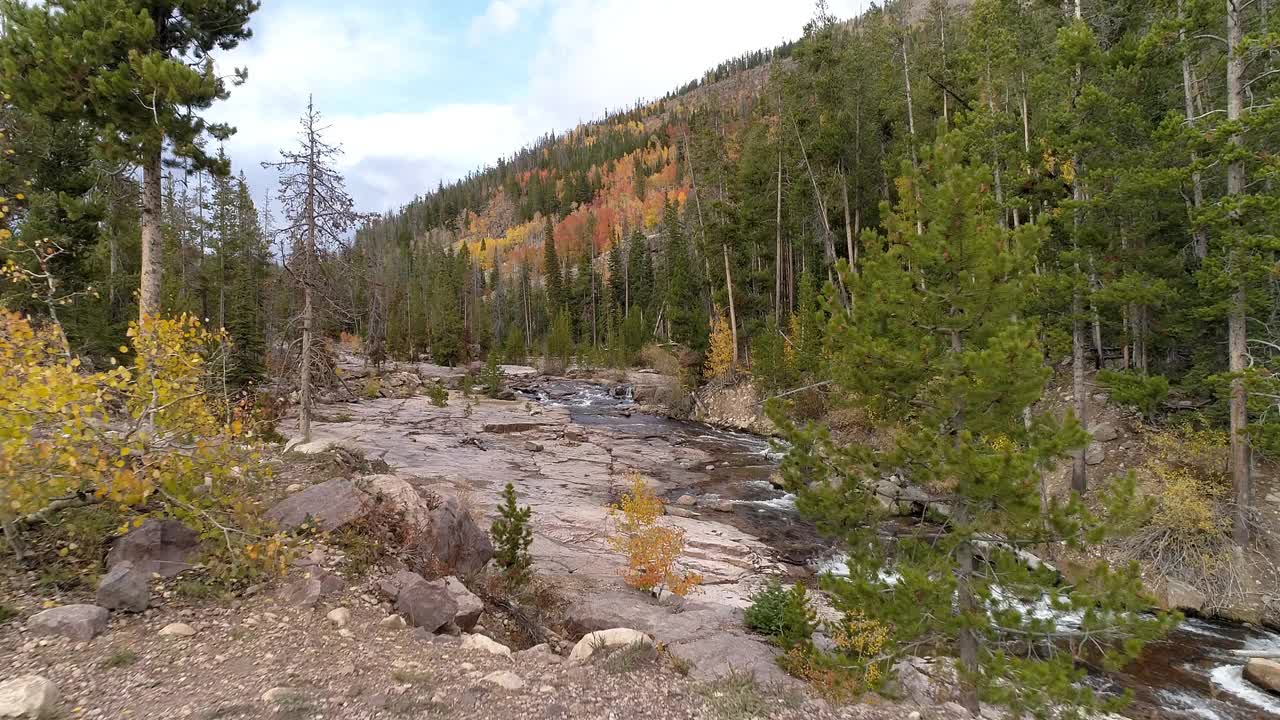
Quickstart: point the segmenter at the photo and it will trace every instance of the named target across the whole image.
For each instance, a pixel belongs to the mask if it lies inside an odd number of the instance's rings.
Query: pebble
[[[159,636],[174,637],[190,637],[196,635],[196,630],[189,625],[182,623],[170,623],[159,631]]]
[[[407,623],[399,614],[393,614],[383,619],[379,624],[381,628],[388,629],[403,629],[407,627]]]
[[[354,633],[348,629],[344,628],[339,630],[339,635],[344,638],[354,638]]]
[[[490,683],[511,691],[519,690],[523,688],[525,684],[524,680],[514,673],[507,671],[496,671],[482,677],[482,681]]]
[[[346,626],[350,622],[351,614],[347,608],[343,607],[339,607],[329,611],[326,617],[329,621],[341,628]]]

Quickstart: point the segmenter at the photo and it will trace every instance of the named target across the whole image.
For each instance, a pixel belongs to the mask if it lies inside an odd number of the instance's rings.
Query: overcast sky
[[[330,138],[345,149],[344,172],[360,210],[377,211],[398,207],[414,197],[510,153],[548,131],[568,129],[603,112],[666,93],[727,58],[798,36],[813,10],[812,0],[374,0],[363,3],[333,0],[266,0],[252,19],[253,39],[216,58],[224,75],[233,67],[248,67],[249,80],[209,113],[212,119],[231,122],[239,131],[226,147],[236,167],[247,172],[258,197],[275,182],[258,164],[275,158],[279,147],[295,142],[297,122],[310,93],[331,127]],[[849,17],[867,0],[831,0],[832,13]]]

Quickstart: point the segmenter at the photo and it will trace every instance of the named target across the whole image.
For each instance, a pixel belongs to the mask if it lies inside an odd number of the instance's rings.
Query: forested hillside
[[[425,189],[397,212],[361,213],[346,190],[342,150],[317,104],[308,99],[293,137],[261,165],[277,182],[256,192],[224,145],[236,129],[206,119],[248,76],[214,63],[247,40],[258,3],[244,0],[0,0],[0,519],[18,568],[12,577],[105,570],[107,543],[159,518],[178,519],[204,543],[198,571],[221,591],[256,593],[316,546],[337,547],[359,578],[381,568],[416,572],[424,584],[368,583],[427,632],[457,630],[454,611],[434,616],[461,588],[530,644],[565,651],[530,544],[660,597],[697,591],[704,575],[735,593],[765,574],[754,526],[712,525],[691,507],[750,519],[782,508],[839,561],[809,588],[761,581],[748,594],[719,596],[735,638],[816,688],[825,699],[858,701],[914,655],[954,655],[954,698],[975,715],[983,703],[1047,713],[1111,707],[1086,677],[1118,672],[1182,619],[1150,610],[1160,596],[1174,609],[1250,606],[1248,621],[1280,617],[1273,579],[1280,496],[1268,497],[1280,444],[1280,2],[1276,0],[887,0],[852,18],[835,18],[821,0],[795,41],[737,56],[659,98],[553,133],[457,180]],[[751,480],[777,495],[684,494],[685,475],[717,483],[745,456],[777,460],[738,436],[709,452],[681,424],[638,438],[596,427],[593,439],[564,407],[562,382],[622,382],[608,392],[582,389],[587,404],[626,397],[599,416],[631,418],[636,387],[647,381],[662,411],[685,418],[715,392],[740,392],[753,415],[766,415],[786,458]],[[491,538],[475,526],[471,477],[449,479],[455,498],[356,455],[365,445],[430,475],[476,476],[485,491],[506,487]],[[334,451],[343,466],[339,500],[293,485],[274,488],[265,456],[313,482],[302,457],[271,445],[298,427],[288,449]],[[429,557],[422,538],[472,553],[461,570]],[[313,513],[360,505],[318,532]],[[560,522],[538,526],[517,488]],[[323,583],[308,573],[301,593],[314,606]],[[62,510],[91,518],[60,536]],[[682,555],[686,530],[709,557]],[[316,504],[287,524],[290,502]],[[1126,454],[1104,464],[1109,441]]]

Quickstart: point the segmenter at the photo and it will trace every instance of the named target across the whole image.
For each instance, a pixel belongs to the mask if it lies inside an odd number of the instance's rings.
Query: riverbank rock
[[[149,606],[150,592],[146,575],[138,570],[131,561],[124,561],[114,566],[102,578],[98,586],[95,597],[98,605],[109,609],[142,612]]]
[[[751,432],[762,435],[772,435],[777,433],[777,428],[763,411],[763,399],[752,382],[740,378],[735,381],[720,380],[711,382],[698,391],[691,419],[713,425]]]
[[[176,622],[170,623],[162,628],[158,633],[161,637],[182,638],[188,638],[196,635],[197,631],[192,627],[185,623]]]
[[[464,636],[460,647],[464,650],[476,650],[485,652],[489,654],[509,658],[509,660],[512,656],[510,648],[502,644],[497,642],[485,635],[479,634],[469,634]]]
[[[895,664],[892,668],[892,678],[888,689],[890,694],[899,696],[913,704],[924,707],[937,705],[957,700],[958,677],[952,660],[948,658],[932,658],[908,657]]]
[[[597,650],[613,647],[623,647],[635,644],[653,644],[652,638],[646,634],[630,628],[614,628],[606,630],[596,631],[586,635],[574,646],[569,656],[569,662],[582,664],[588,661]]]
[[[26,621],[28,629],[35,635],[56,635],[82,642],[87,642],[106,630],[109,614],[105,608],[87,604],[74,604],[48,609],[34,615]]]
[[[291,583],[284,588],[280,596],[281,600],[287,604],[302,607],[313,607],[324,597],[342,591],[345,587],[345,582],[339,577],[318,569],[313,569],[306,572],[303,577]]]
[[[1119,435],[1118,431],[1112,423],[1108,422],[1102,422],[1090,427],[1089,431],[1096,442],[1109,442],[1117,439]]]
[[[282,530],[294,530],[309,520],[320,531],[331,532],[362,516],[365,511],[365,496],[349,480],[333,479],[310,487],[285,499],[266,512],[267,519],[274,521]]]
[[[60,697],[59,690],[53,682],[39,675],[25,675],[0,683],[0,718],[29,718],[33,719],[50,718],[57,716]]]
[[[1099,442],[1091,442],[1087,447],[1085,454],[1085,461],[1087,465],[1098,465],[1105,461],[1106,457],[1106,448]]]
[[[451,495],[443,498],[439,506],[431,511],[424,533],[425,546],[436,561],[456,575],[470,575],[485,566],[493,556],[494,549],[488,534],[477,525],[458,497]]]
[[[457,605],[457,609],[452,622],[462,631],[469,631],[475,626],[484,610],[484,604],[482,600],[471,592],[460,580],[453,576],[443,578],[447,590]]]
[[[1176,579],[1169,579],[1166,583],[1162,599],[1162,604],[1165,609],[1172,609],[1183,610],[1198,613],[1202,611],[1207,602],[1207,598],[1205,594],[1190,584]]]
[[[1251,658],[1245,666],[1243,672],[1243,677],[1247,680],[1273,694],[1280,695],[1280,661],[1261,658]]]
[[[113,543],[107,557],[107,568],[113,569],[122,563],[129,562],[145,577],[155,574],[165,577],[171,577],[191,568],[200,550],[199,536],[196,532],[179,521],[148,518],[139,526],[118,539]]]
[[[482,681],[502,688],[509,691],[514,691],[522,689],[525,685],[525,681],[513,672],[509,671],[494,671],[483,677]]]
[[[411,625],[433,633],[452,622],[458,611],[458,606],[443,581],[424,581],[412,583],[401,589],[396,597],[395,610]]]

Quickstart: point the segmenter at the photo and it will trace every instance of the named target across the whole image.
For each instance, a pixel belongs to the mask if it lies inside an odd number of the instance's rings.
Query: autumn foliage
[[[0,309],[0,521],[17,549],[16,521],[49,511],[53,502],[73,500],[107,504],[120,510],[125,522],[121,532],[151,513],[179,518],[216,542],[219,552],[209,563],[236,576],[286,568],[285,542],[268,532],[257,532],[259,509],[248,500],[248,486],[262,474],[260,455],[252,432],[225,399],[218,399],[209,360],[225,350],[226,334],[207,331],[193,316],[149,319],[144,331],[134,324],[128,332],[133,347],[120,346],[121,360],[111,358],[111,368],[89,372],[67,350],[57,325],[36,325],[20,314]]]
[[[631,586],[653,592],[660,598],[664,591],[683,597],[694,591],[702,583],[703,577],[696,572],[682,570],[678,564],[684,549],[684,531],[659,524],[659,519],[664,513],[663,505],[638,473],[629,473],[630,487],[623,495],[619,503],[610,507],[610,517],[613,527],[608,544],[628,557],[623,579]]]

